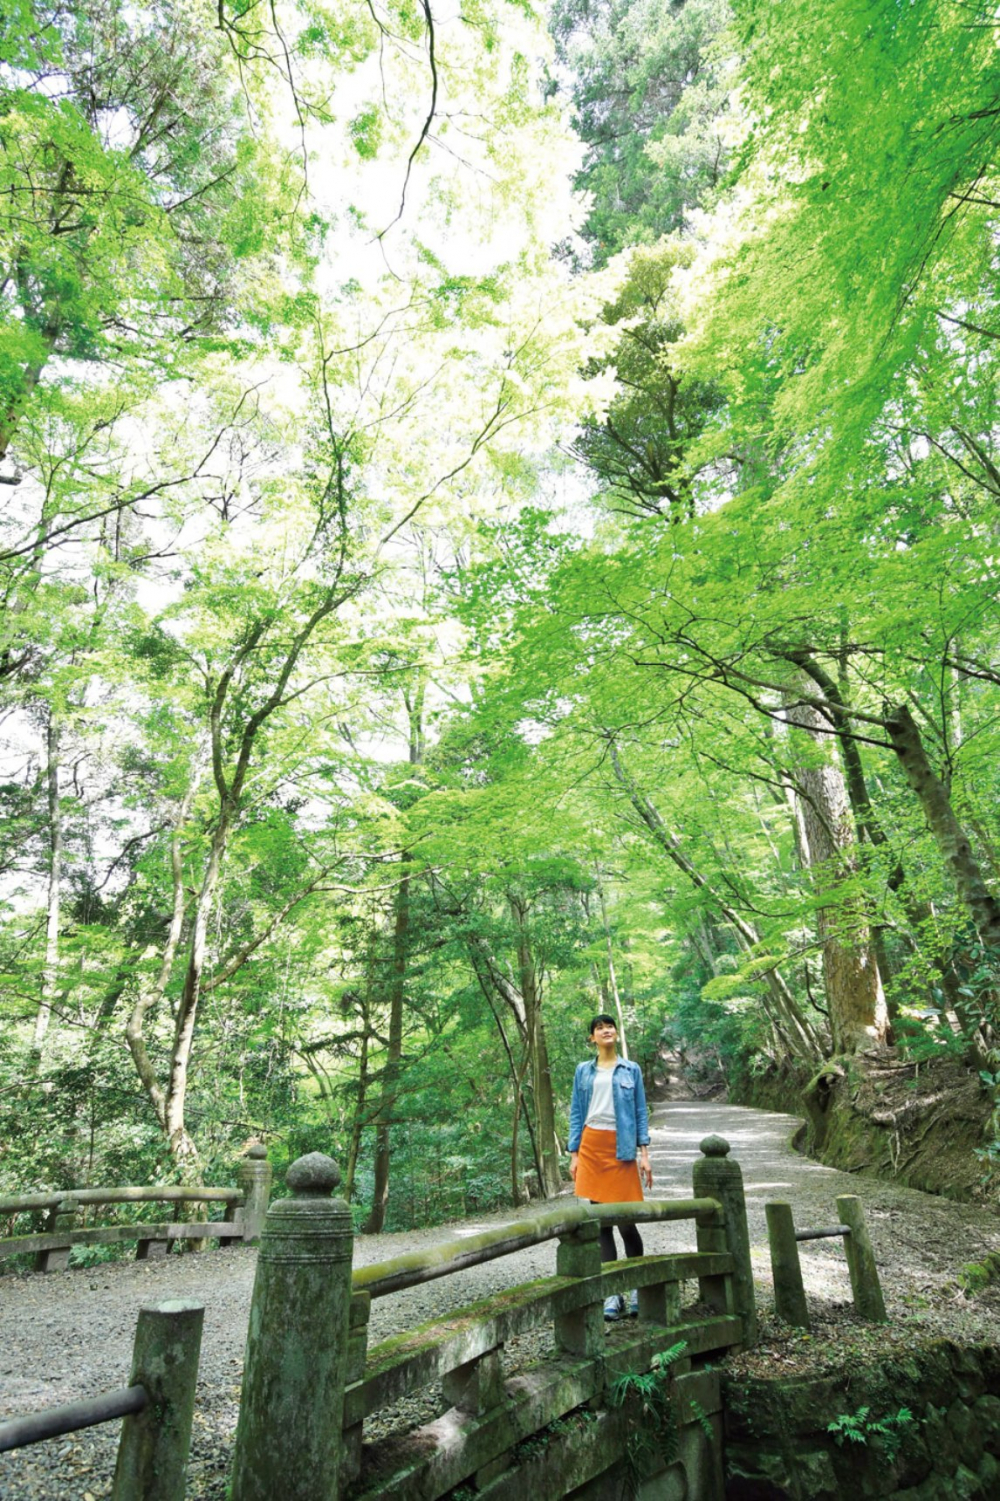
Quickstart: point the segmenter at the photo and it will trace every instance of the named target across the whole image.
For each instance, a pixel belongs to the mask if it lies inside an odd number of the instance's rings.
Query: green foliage
[[[910,1409],[904,1406],[880,1419],[873,1418],[869,1406],[861,1406],[854,1414],[840,1414],[827,1425],[827,1431],[831,1433],[839,1447],[846,1444],[866,1445],[874,1439],[878,1440],[880,1448],[888,1464],[894,1463],[907,1436],[919,1420],[915,1419]]]
[[[392,1157],[386,1224],[481,1213],[522,1198],[525,1175],[549,1175],[587,1015],[621,1005],[631,1052],[652,1078],[662,1044],[706,1087],[792,1053],[818,1066],[878,966],[904,1057],[974,1056],[998,1126],[996,886],[1000,729],[996,653],[999,380],[993,31],[946,5],[862,11],[838,1],[687,0],[560,0],[550,19],[556,67],[533,7],[469,0],[448,20],[409,3],[252,7],[86,0],[68,10],[22,0],[6,8],[0,84],[0,719],[0,1180],[14,1188],[202,1174],[224,1182],[245,1139],[266,1135],[279,1168],[311,1146],[339,1155],[358,1211],[386,1189],[374,1159]],[[917,786],[890,733],[898,705],[911,712],[932,774]],[[551,93],[569,96],[580,133],[574,144]],[[960,833],[929,817],[933,782]]]
[[[554,1439],[580,1432],[599,1420],[599,1415],[586,1407],[579,1407],[550,1422],[529,1437],[515,1445],[511,1451],[516,1463],[530,1462],[543,1456]],[[458,1495],[456,1491],[452,1496],[453,1500]]]
[[[679,1439],[678,1417],[671,1393],[671,1368],[687,1351],[687,1341],[681,1341],[653,1357],[650,1370],[644,1373],[627,1373],[615,1379],[608,1394],[611,1406],[625,1409],[628,1416],[628,1430],[625,1447],[625,1480],[627,1495],[637,1496],[643,1482],[660,1464],[669,1465],[676,1457]]]
[[[969,1038],[952,1030],[945,1019],[932,1013],[924,1018],[901,1015],[894,1021],[894,1036],[902,1055],[911,1060],[919,1062],[942,1056],[961,1058],[968,1056]]]
[[[964,1291],[967,1297],[972,1297],[978,1292],[994,1284],[1000,1276],[1000,1254],[993,1252],[987,1252],[982,1261],[963,1265],[959,1273],[958,1280],[959,1285]]]
[[[730,79],[723,39],[730,12],[723,0],[695,0],[681,7],[658,0],[635,0],[621,7],[596,0],[559,0],[551,19],[560,59],[569,73],[576,126],[587,149],[577,180],[578,186],[592,196],[584,232],[600,262],[627,246],[650,243],[682,224],[687,211],[701,203],[724,179],[728,156],[726,125]]]

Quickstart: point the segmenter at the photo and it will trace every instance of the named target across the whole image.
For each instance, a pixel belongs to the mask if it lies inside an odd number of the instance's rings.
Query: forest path
[[[257,1253],[250,1247],[142,1263],[125,1262],[45,1276],[0,1277],[0,1417],[56,1405],[126,1384],[135,1322],[140,1304],[172,1297],[198,1298],[207,1304],[188,1496],[222,1497]],[[789,1145],[798,1121],[792,1116],[705,1101],[679,1100],[655,1103],[651,1147],[655,1197],[690,1197],[691,1169],[703,1137],[714,1132],[727,1138],[744,1176],[758,1295],[765,1304],[770,1281],[764,1206],[769,1199],[790,1199],[799,1228],[836,1223],[835,1196],[855,1192],[863,1201],[892,1319],[913,1325],[913,1331],[987,1337],[987,1309],[956,1297],[950,1285],[961,1266],[1000,1248],[1000,1218],[994,1210],[962,1205],[885,1182],[842,1173],[797,1155]],[[60,1501],[97,1501],[108,1494],[117,1439],[116,1424],[0,1458],[0,1499],[56,1498]],[[550,1243],[375,1302],[370,1337],[381,1338],[510,1284],[554,1273],[555,1245]],[[803,1244],[801,1251],[807,1293],[830,1304],[847,1303],[851,1296],[842,1244],[835,1240]],[[365,1265],[512,1217],[508,1211],[433,1229],[356,1238],[355,1263]],[[693,1224],[644,1226],[645,1250],[652,1253],[694,1246]]]

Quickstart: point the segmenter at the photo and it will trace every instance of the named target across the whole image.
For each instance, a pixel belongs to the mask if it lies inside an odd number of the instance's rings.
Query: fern
[[[679,1429],[676,1410],[670,1395],[671,1367],[687,1350],[686,1340],[653,1357],[648,1373],[628,1372],[616,1379],[609,1389],[609,1402],[612,1407],[627,1408],[628,1428],[625,1445],[625,1493],[630,1498],[637,1497],[642,1483],[660,1464],[669,1465],[677,1456],[679,1440]]]
[[[870,1418],[871,1408],[863,1405],[854,1414],[840,1414],[827,1425],[827,1431],[832,1434],[837,1444],[867,1444],[872,1437],[880,1440],[888,1462],[892,1463],[897,1457],[907,1432],[916,1421],[911,1410],[902,1405],[895,1414],[890,1414],[880,1419]]]

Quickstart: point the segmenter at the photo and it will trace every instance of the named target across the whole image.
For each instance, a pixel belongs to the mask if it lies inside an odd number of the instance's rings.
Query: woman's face
[[[600,1022],[594,1027],[589,1040],[598,1045],[607,1045],[617,1042],[617,1027],[611,1022]]]

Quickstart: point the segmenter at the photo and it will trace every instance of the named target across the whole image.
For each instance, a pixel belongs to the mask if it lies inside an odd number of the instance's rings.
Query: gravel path
[[[56,1274],[0,1278],[0,1418],[64,1403],[126,1384],[136,1315],[141,1304],[176,1296],[204,1300],[206,1310],[188,1496],[221,1501],[235,1417],[256,1252],[248,1247],[142,1263],[126,1262]],[[960,1267],[1000,1248],[1000,1216],[990,1209],[961,1205],[894,1185],[837,1172],[796,1155],[787,1144],[798,1122],[791,1116],[707,1102],[675,1101],[656,1104],[652,1146],[655,1197],[688,1197],[699,1140],[712,1131],[726,1136],[744,1172],[759,1298],[766,1309],[770,1280],[763,1204],[770,1199],[791,1200],[799,1227],[834,1223],[836,1194],[857,1193],[864,1203],[894,1327],[899,1334],[946,1333],[953,1337],[995,1340],[997,1300],[989,1293],[970,1302],[956,1294],[953,1284]],[[109,1495],[118,1427],[114,1424],[0,1457],[1,1501],[98,1501]],[[554,1273],[555,1245],[550,1243],[375,1302],[370,1325],[373,1342],[512,1283]],[[802,1257],[807,1293],[834,1310],[851,1299],[840,1241],[804,1243]],[[354,1264],[365,1265],[512,1217],[500,1215],[449,1227],[356,1239]],[[653,1253],[694,1247],[694,1226],[685,1224],[643,1227],[646,1250]]]

